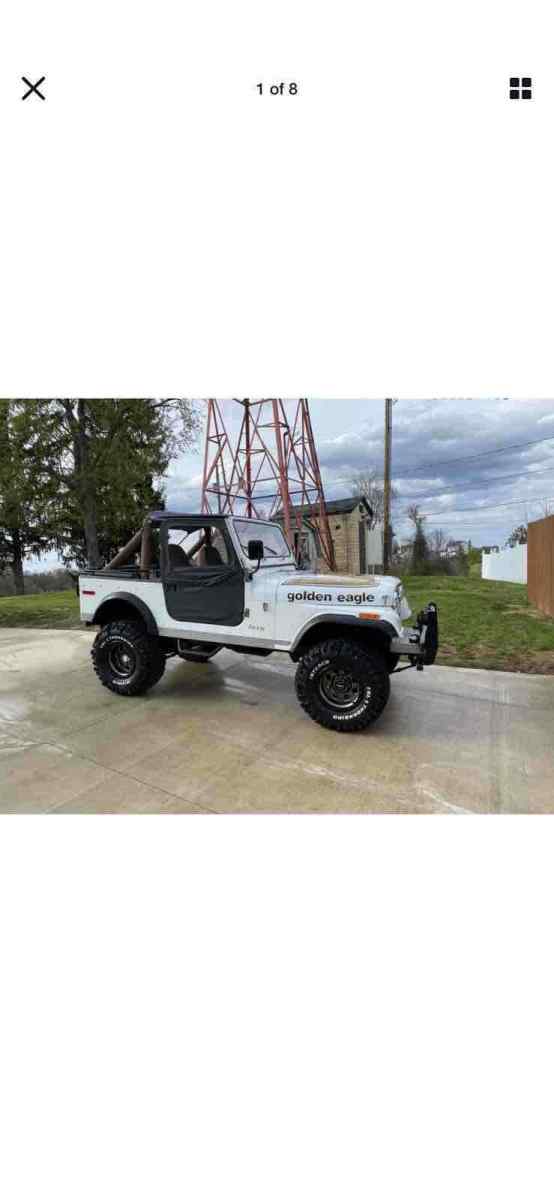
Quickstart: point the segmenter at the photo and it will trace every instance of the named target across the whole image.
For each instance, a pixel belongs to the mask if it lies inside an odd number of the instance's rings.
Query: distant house
[[[469,542],[466,540],[460,540],[450,539],[444,548],[440,552],[440,557],[445,558],[452,558],[458,555],[467,553],[469,548]]]
[[[382,525],[372,529],[373,510],[365,498],[350,497],[345,499],[326,502],[326,510],[334,547],[337,571],[355,575],[364,574],[382,568],[383,558]],[[293,513],[301,516],[301,529],[293,528],[295,556],[311,569],[326,569],[322,563],[317,518],[312,518],[309,506],[292,506]],[[284,526],[282,510],[276,514],[275,519]]]
[[[460,554],[467,553],[470,545],[469,541],[450,539],[438,551],[439,557],[445,559],[453,558]],[[413,552],[414,538],[402,541],[396,543],[395,552],[395,557],[403,562],[410,558]]]

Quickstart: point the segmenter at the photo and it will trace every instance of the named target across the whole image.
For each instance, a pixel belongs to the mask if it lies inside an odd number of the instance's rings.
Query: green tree
[[[519,544],[526,544],[528,539],[528,532],[526,523],[515,527],[506,541],[505,546],[508,547],[513,547]]]
[[[198,416],[190,402],[177,399],[54,399],[16,401],[15,426],[19,421],[25,432],[25,455],[39,493],[45,498],[40,519],[41,529],[61,554],[64,561],[97,567],[137,529],[149,507],[163,504],[163,488],[158,481],[165,473],[172,458],[195,442],[199,426]]]
[[[26,555],[40,555],[54,544],[43,517],[48,505],[49,489],[43,490],[40,479],[35,478],[26,453],[26,447],[29,435],[29,421],[18,409],[19,402],[3,398],[0,402],[0,571],[9,568],[12,574],[16,594],[23,594],[25,590],[23,566]]]

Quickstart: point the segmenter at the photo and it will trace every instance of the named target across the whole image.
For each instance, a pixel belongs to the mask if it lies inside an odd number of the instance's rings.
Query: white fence
[[[527,545],[523,544],[499,551],[483,552],[482,557],[482,578],[490,580],[523,583],[527,583]]]
[[[366,570],[370,572],[377,570],[382,570],[383,564],[383,524],[377,524],[371,529],[366,529]]]

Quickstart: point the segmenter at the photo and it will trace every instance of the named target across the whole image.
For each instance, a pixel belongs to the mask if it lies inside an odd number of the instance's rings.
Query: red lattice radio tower
[[[306,520],[318,531],[322,555],[329,569],[336,570],[334,550],[326,509],[322,482],[307,400],[297,401],[293,417],[289,421],[283,400],[234,401],[243,408],[237,439],[233,442],[228,434],[219,403],[209,399],[202,495],[202,511],[208,513],[231,513],[272,519],[279,513],[287,540],[294,549],[294,529],[300,531]]]

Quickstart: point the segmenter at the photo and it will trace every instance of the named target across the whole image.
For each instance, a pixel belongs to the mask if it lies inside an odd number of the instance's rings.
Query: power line
[[[472,461],[495,454],[501,454],[513,450],[554,440],[554,434],[549,437],[536,439],[483,452],[479,454],[424,464],[406,469],[405,473],[397,472],[396,477],[404,478],[425,469],[430,469],[435,467]],[[353,468],[352,476],[348,477],[330,478],[328,486],[332,488],[349,484],[354,485],[356,481],[356,475],[365,474]],[[382,481],[382,476],[376,470],[373,476],[378,487]],[[329,468],[324,465],[323,470],[327,475]]]
[[[469,519],[464,515],[461,520],[457,519],[450,522],[446,521],[442,523],[449,523],[457,527],[476,527],[480,526],[484,527],[503,520],[511,514],[501,513],[493,513],[490,515],[483,513],[482,519],[474,520]],[[403,518],[393,522],[395,528],[414,526],[409,518]],[[447,518],[449,514],[442,514],[440,515]]]
[[[554,502],[554,497],[526,497],[516,500],[508,501],[490,505],[483,505],[476,507],[464,507],[457,510],[446,510],[430,513],[420,514],[426,518],[439,516],[448,517],[453,514],[463,512],[470,512],[479,513],[486,510],[500,508],[517,505],[523,505],[541,502]]]
[[[492,537],[500,542],[505,535],[505,526],[500,527],[494,524],[490,524],[484,525],[467,524],[459,525],[452,525],[448,527],[448,535],[455,539],[458,533],[467,539],[472,539],[476,538],[481,534],[486,531],[488,537]],[[408,535],[408,531],[395,528],[394,538],[407,541],[411,541],[412,537]]]
[[[446,492],[452,492],[463,491],[472,488],[483,488],[502,480],[509,479],[515,479],[525,477],[531,479],[536,475],[540,475],[554,471],[554,462],[551,466],[528,472],[521,471],[513,473],[489,477],[483,481],[477,481],[447,486],[435,492],[424,492],[415,494],[411,496],[400,493],[396,500],[402,498],[409,501],[421,498],[431,498],[435,496],[439,496]]]
[[[460,521],[444,522],[454,529],[470,529],[479,530],[491,528],[491,526],[495,526],[505,518],[507,514],[497,514],[486,518],[481,522],[464,520]],[[408,520],[404,520],[394,523],[394,529],[402,529],[407,528],[410,524]]]
[[[512,450],[549,441],[554,441],[554,436],[550,434],[550,437],[541,438],[497,448],[489,451],[482,452],[478,454],[436,462],[426,463],[408,469],[410,474],[423,470],[450,464],[471,461],[495,454],[503,453]]]

